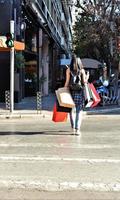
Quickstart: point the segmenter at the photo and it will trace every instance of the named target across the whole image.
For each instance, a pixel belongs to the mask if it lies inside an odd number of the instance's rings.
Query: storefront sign
[[[7,48],[6,41],[6,36],[0,36],[0,47],[5,48]]]

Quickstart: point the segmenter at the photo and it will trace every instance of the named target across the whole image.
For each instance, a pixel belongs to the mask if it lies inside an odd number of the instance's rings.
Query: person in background
[[[108,87],[109,83],[109,81],[107,69],[106,63],[104,63],[103,72],[102,76],[100,76],[99,80],[100,80],[103,86]]]
[[[66,79],[64,87],[69,87],[71,92],[71,94],[75,104],[75,107],[73,107],[70,113],[70,117],[71,127],[73,131],[74,134],[79,135],[80,135],[80,131],[82,120],[82,112],[81,112],[83,108],[84,104],[84,97],[83,88],[83,84],[87,83],[89,78],[89,72],[87,72],[87,75],[84,69],[80,58],[77,58],[75,54],[72,57],[71,62],[69,68],[67,65],[66,75]],[[71,87],[71,81],[73,74],[75,78],[76,77],[79,77],[79,82],[81,82],[81,87],[78,89],[77,90]]]

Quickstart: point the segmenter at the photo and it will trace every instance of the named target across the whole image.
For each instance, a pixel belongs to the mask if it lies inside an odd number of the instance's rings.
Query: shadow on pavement
[[[71,132],[72,131],[64,131],[58,130],[56,131],[49,131],[35,132],[17,132],[19,131],[12,132],[14,131],[6,132],[0,132],[0,135],[4,135],[2,136],[7,135],[72,135]]]

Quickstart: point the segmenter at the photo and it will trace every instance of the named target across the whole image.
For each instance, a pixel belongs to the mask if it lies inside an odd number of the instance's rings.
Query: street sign
[[[10,51],[10,48],[7,47],[6,42],[7,39],[6,36],[0,36],[0,51]],[[14,49],[17,51],[21,51],[25,49],[25,43],[17,41],[14,41]]]

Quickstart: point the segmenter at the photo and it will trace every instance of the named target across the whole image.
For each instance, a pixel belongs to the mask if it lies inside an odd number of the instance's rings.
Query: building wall
[[[27,15],[30,21],[35,24],[37,31],[36,45],[38,56],[36,56],[37,68],[37,80],[39,87],[36,89],[40,91],[41,87],[39,81],[42,75],[45,75],[46,79],[43,83],[42,89],[43,91],[43,95],[47,95],[56,88],[56,83],[57,79],[56,74],[59,70],[59,60],[63,53],[67,58],[71,52],[70,46],[71,34],[69,27],[70,25],[70,11],[66,3],[65,5],[62,0],[40,0],[36,1],[30,0],[23,0]],[[12,17],[14,12],[15,16],[15,38],[18,40],[24,40],[26,45],[26,39],[25,35],[26,31],[27,30],[21,31],[21,23],[26,22],[25,19],[26,16],[21,17],[22,9],[21,4],[21,0],[16,0],[14,5],[16,9],[13,11],[13,7],[12,0],[6,1],[2,6],[0,4],[0,32],[5,33],[9,31],[9,22]],[[4,70],[0,69],[3,76],[5,78],[0,80],[0,88],[1,94],[7,89],[9,89],[9,77],[10,69],[9,71],[10,62],[8,53],[2,53],[0,56],[0,65],[4,65]],[[20,73],[20,84],[18,88],[20,89],[21,97],[22,99],[24,96],[24,70],[19,70],[18,73]],[[5,22],[6,26],[3,26]],[[37,23],[34,23],[34,19],[35,21]],[[25,54],[27,48],[24,53]],[[16,10],[16,15],[15,13]],[[4,18],[4,23],[3,21]]]

